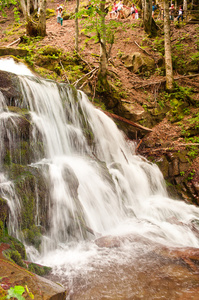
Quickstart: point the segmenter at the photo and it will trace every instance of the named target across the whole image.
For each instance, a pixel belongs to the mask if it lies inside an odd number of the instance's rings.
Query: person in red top
[[[110,19],[112,19],[112,17],[114,14],[116,18],[117,14],[117,5],[115,1],[113,4],[112,10],[110,12]]]

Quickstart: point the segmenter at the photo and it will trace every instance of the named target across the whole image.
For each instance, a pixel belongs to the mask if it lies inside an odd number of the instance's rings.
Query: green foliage
[[[198,129],[199,127],[199,112],[198,112],[194,115],[192,115],[194,116],[187,121],[192,125],[192,126],[194,129]]]
[[[27,299],[22,295],[25,293],[32,299],[34,299],[34,295],[29,290],[27,286],[28,285],[25,285],[25,289],[23,286],[17,285],[13,287],[10,287],[7,292],[9,293],[8,294],[6,298],[4,299],[14,299],[12,298],[19,300],[23,300]]]
[[[160,37],[156,37],[152,44],[152,47],[153,51],[159,52],[164,55],[164,37],[162,40]]]
[[[50,267],[42,266],[32,263],[31,262],[28,266],[28,270],[40,276],[43,276],[48,274],[51,270],[51,268]]]
[[[56,15],[55,12],[55,10],[53,9],[48,9],[50,8],[46,9],[46,19],[48,19]]]
[[[40,230],[40,228],[34,225],[32,227],[24,229],[23,231],[23,235],[26,242],[27,243],[33,245],[34,245],[35,248],[39,249],[39,247],[41,243],[41,235],[42,237]],[[30,221],[33,222],[33,221],[34,220]],[[26,225],[27,227],[29,226],[27,225]]]
[[[18,265],[24,268],[26,268],[26,265],[24,263],[20,254],[17,250],[11,250],[9,249],[6,253],[6,257],[10,260],[14,262]]]
[[[192,170],[189,174],[187,178],[187,180],[191,181],[193,178],[195,174],[195,170]]]
[[[190,142],[195,143],[199,143],[199,137],[195,136],[193,137],[185,138],[185,142],[189,143]]]
[[[191,145],[190,150],[187,154],[191,159],[195,159],[198,155],[199,151],[197,147],[196,146],[192,146]]]
[[[22,286],[16,286],[13,288],[14,287],[10,287],[9,291],[8,289],[8,294],[7,299],[15,298],[19,300],[25,300],[25,299],[22,295],[25,291],[24,287]]]
[[[105,17],[108,11],[107,6],[105,10],[105,11],[100,10],[101,2],[100,4],[98,0],[93,0],[90,9],[83,8],[74,16],[82,19],[81,23],[83,28],[82,31],[88,38],[86,42],[93,40],[98,43],[100,39],[105,36],[106,37],[106,41],[109,45],[114,43],[115,34],[119,26],[123,26],[123,30],[125,30],[125,25],[115,20],[111,20],[107,23],[102,22],[102,21]]]
[[[0,12],[1,12],[3,17],[7,17],[5,10],[6,6],[8,8],[12,5],[14,6],[13,10],[14,14],[14,17],[16,22],[19,22],[20,18],[19,17],[20,11],[19,13],[18,6],[17,8],[18,2],[15,0],[1,0],[0,5]]]
[[[193,63],[199,63],[199,51],[191,55],[191,59]]]
[[[36,43],[41,40],[43,39],[43,38],[39,36],[35,37],[30,37],[25,35],[21,38],[22,40],[20,46],[23,46],[24,48],[24,45],[28,46],[32,46],[31,49],[36,47]]]
[[[16,251],[19,253],[22,259],[26,259],[26,253],[24,245],[18,240],[15,238],[8,235],[7,231],[5,231],[5,235],[0,239],[0,242],[8,244],[10,247],[8,251]],[[7,256],[10,257],[10,252],[9,252]]]

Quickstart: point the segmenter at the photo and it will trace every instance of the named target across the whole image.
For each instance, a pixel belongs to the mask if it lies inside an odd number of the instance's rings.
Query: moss
[[[48,9],[50,8],[46,9],[46,19],[48,19],[54,16],[55,16],[55,10],[53,9]]]
[[[23,231],[23,235],[26,242],[27,243],[32,245],[37,249],[39,250],[39,247],[41,243],[41,239],[42,235],[41,236],[40,228],[34,225],[29,229],[24,229]]]
[[[16,263],[18,265],[24,268],[26,268],[26,266],[22,259],[22,258],[20,254],[17,250],[7,250],[6,253],[7,258],[12,261]]]
[[[5,236],[6,230],[7,230],[6,226],[8,215],[8,206],[6,200],[5,200],[1,198],[0,199],[0,239]]]
[[[9,245],[11,250],[19,252],[19,253],[23,259],[26,259],[26,253],[24,245],[17,239],[11,236],[7,235],[5,236],[0,239],[0,243],[5,243]]]
[[[42,276],[46,275],[50,273],[51,269],[50,267],[42,266],[34,263],[30,263],[28,266],[28,270],[40,276]]]

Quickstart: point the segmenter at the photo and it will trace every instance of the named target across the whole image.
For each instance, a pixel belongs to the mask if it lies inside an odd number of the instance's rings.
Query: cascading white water
[[[110,234],[114,235],[137,234],[166,245],[175,246],[188,246],[199,247],[199,241],[189,225],[194,220],[199,219],[199,208],[192,205],[188,205],[182,201],[173,200],[168,198],[162,175],[157,166],[148,162],[142,157],[135,155],[134,144],[126,141],[123,133],[119,131],[114,122],[101,111],[91,104],[85,94],[79,91],[75,92],[64,84],[57,85],[53,82],[33,77],[21,76],[21,89],[23,93],[23,101],[21,106],[29,108],[34,126],[32,134],[36,150],[38,131],[42,138],[44,148],[42,152],[36,151],[31,166],[35,168],[42,168],[49,183],[50,201],[49,209],[50,229],[43,238],[42,245],[42,255],[28,250],[31,258],[41,263],[55,267],[58,273],[63,271],[64,264],[68,272],[74,271],[75,265],[79,271],[93,256],[98,261],[96,248],[92,243],[84,241],[85,226],[102,235]],[[37,223],[41,216],[37,215]],[[88,236],[91,241],[92,236]],[[129,259],[128,254],[125,259]],[[71,228],[73,229],[71,237]]]
[[[162,175],[157,166],[148,162],[141,157],[135,155],[133,143],[127,143],[123,135],[117,128],[114,122],[101,111],[93,107],[84,93],[78,92],[75,98],[71,88],[67,88],[63,85],[58,87],[54,82],[24,77],[21,81],[24,94],[24,102],[30,109],[33,121],[36,127],[42,135],[45,148],[45,157],[41,156],[38,161],[33,162],[35,166],[48,164],[49,168],[50,184],[50,192],[53,203],[53,208],[50,214],[51,218],[51,230],[48,239],[48,247],[51,240],[56,246],[60,243],[67,241],[68,237],[67,229],[74,218],[81,232],[80,216],[85,224],[90,227],[96,232],[103,234],[114,231],[121,224],[125,225],[125,231],[135,232],[167,242],[177,245],[188,245],[199,246],[198,240],[188,229],[169,222],[174,217],[180,222],[187,223],[199,217],[199,209],[193,206],[187,205],[181,201],[173,201],[167,197]],[[78,184],[78,192],[76,202],[70,188],[64,178],[64,172],[68,168],[71,175]],[[86,121],[92,134],[92,145],[88,145],[84,131]]]

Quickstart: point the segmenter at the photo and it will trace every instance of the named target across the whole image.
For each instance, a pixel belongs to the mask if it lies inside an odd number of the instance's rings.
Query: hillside
[[[149,38],[142,29],[142,20],[131,20],[130,17],[120,20],[110,20],[107,15],[106,24],[111,24],[114,31],[114,41],[109,62],[109,80],[117,92],[117,102],[106,103],[106,96],[95,90],[96,79],[94,75],[88,82],[88,77],[83,76],[98,66],[99,45],[93,37],[93,33],[85,33],[84,26],[87,18],[80,20],[79,55],[74,54],[75,22],[73,18],[67,18],[74,15],[76,2],[72,0],[64,3],[64,19],[62,28],[57,25],[55,14],[56,3],[48,2],[47,36],[43,39],[39,38],[30,38],[25,35],[25,25],[21,15],[20,23],[14,23],[13,11],[11,6],[7,11],[7,18],[2,18],[0,35],[1,47],[7,47],[21,36],[21,41],[9,47],[28,49],[30,54],[22,59],[31,66],[35,72],[45,77],[60,81],[68,81],[72,84],[82,78],[76,86],[84,91],[95,104],[127,119],[152,129],[150,133],[137,129],[122,122],[117,123],[128,137],[138,143],[137,152],[152,161],[158,163],[168,184],[169,190],[175,198],[182,197],[187,201],[199,204],[199,160],[198,156],[199,148],[199,114],[198,110],[199,100],[199,40],[199,24],[179,24],[175,22],[171,24],[171,34],[173,63],[176,86],[175,90],[170,94],[165,91],[164,42],[162,19],[156,21],[160,29],[157,38]],[[132,64],[132,56],[134,55],[134,62],[139,55],[148,59],[149,63]]]

